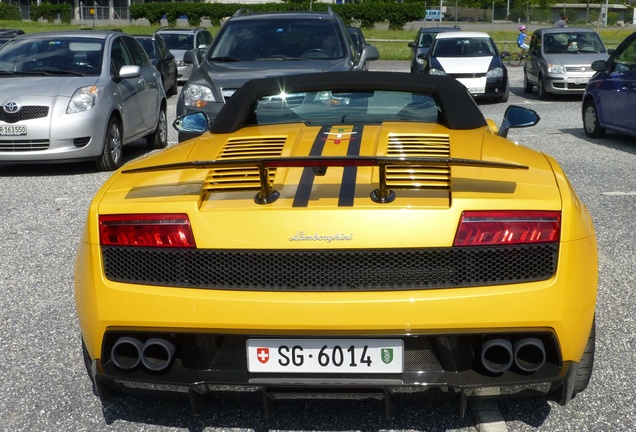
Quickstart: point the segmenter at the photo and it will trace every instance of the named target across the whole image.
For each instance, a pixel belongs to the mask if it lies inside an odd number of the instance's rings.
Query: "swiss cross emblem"
[[[257,356],[259,362],[263,364],[267,363],[269,359],[269,348],[257,348],[256,352]]]

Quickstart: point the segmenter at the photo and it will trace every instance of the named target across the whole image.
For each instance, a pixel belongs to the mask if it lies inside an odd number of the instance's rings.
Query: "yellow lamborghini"
[[[563,404],[588,386],[594,357],[594,322],[597,287],[597,249],[592,219],[555,159],[505,139],[509,128],[535,125],[540,117],[532,110],[510,105],[500,126],[485,118],[462,84],[449,77],[383,72],[345,72],[285,76],[252,80],[234,94],[211,125],[202,112],[177,118],[176,129],[201,136],[124,166],[103,185],[92,201],[78,248],[75,271],[75,291],[85,361],[97,395],[103,400],[131,390],[180,391],[190,396],[194,409],[208,391],[245,388],[261,390],[266,397],[284,391],[378,392],[387,398],[396,392],[442,388],[460,393],[462,405],[479,388],[497,388],[500,394],[541,392]]]

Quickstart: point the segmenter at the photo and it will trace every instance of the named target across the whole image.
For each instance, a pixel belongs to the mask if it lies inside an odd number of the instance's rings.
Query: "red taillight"
[[[454,243],[455,246],[471,246],[553,242],[558,241],[560,236],[560,212],[550,211],[467,211],[462,214]]]
[[[196,247],[188,216],[184,214],[134,214],[132,215],[103,215],[99,217],[100,245],[151,247]]]

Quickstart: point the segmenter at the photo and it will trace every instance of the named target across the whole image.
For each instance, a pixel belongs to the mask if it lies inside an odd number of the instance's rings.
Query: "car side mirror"
[[[182,132],[187,132],[197,134],[201,134],[209,130],[209,120],[206,114],[199,112],[194,112],[196,113],[191,113],[180,116],[175,119],[173,126],[177,131]]]
[[[183,58],[184,63],[189,64],[193,64],[198,65],[199,61],[199,50],[200,49],[196,48],[195,49],[191,49],[185,52]]]
[[[534,126],[539,122],[540,118],[537,112],[531,109],[514,105],[510,105],[505,111],[504,116],[498,135],[505,138],[507,135],[510,128],[518,128]]]
[[[366,45],[363,49],[360,60],[360,63],[364,63],[365,61],[369,61],[378,60],[380,56],[379,53],[378,48],[373,45]]]
[[[141,69],[139,66],[135,65],[124,65],[126,66],[122,66],[118,73],[119,78],[123,79],[140,77],[141,73]]]
[[[408,45],[409,48],[416,48],[416,46],[417,46],[415,42],[409,42]]]
[[[500,57],[503,59],[505,59],[511,56],[511,53],[507,51],[502,51]]]
[[[594,71],[604,71],[608,70],[608,65],[606,61],[604,60],[597,60],[593,62],[591,66]]]

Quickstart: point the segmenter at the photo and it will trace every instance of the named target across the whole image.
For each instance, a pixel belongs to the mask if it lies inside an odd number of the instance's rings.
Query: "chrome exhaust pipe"
[[[131,337],[125,336],[119,338],[112,347],[111,352],[111,358],[115,366],[123,370],[130,370],[136,368],[139,364],[141,360],[141,354],[144,343],[138,339]]]
[[[536,338],[526,338],[516,342],[514,345],[514,361],[516,365],[521,371],[528,372],[534,372],[541,368],[545,364],[546,356],[544,345],[540,339]]]
[[[163,338],[150,338],[145,343],[141,351],[141,361],[145,368],[154,372],[160,372],[168,368],[172,361],[176,349],[173,341]]]
[[[510,368],[513,363],[513,348],[511,342],[505,339],[491,339],[484,343],[481,348],[481,361],[483,366],[491,373],[502,373]]]

